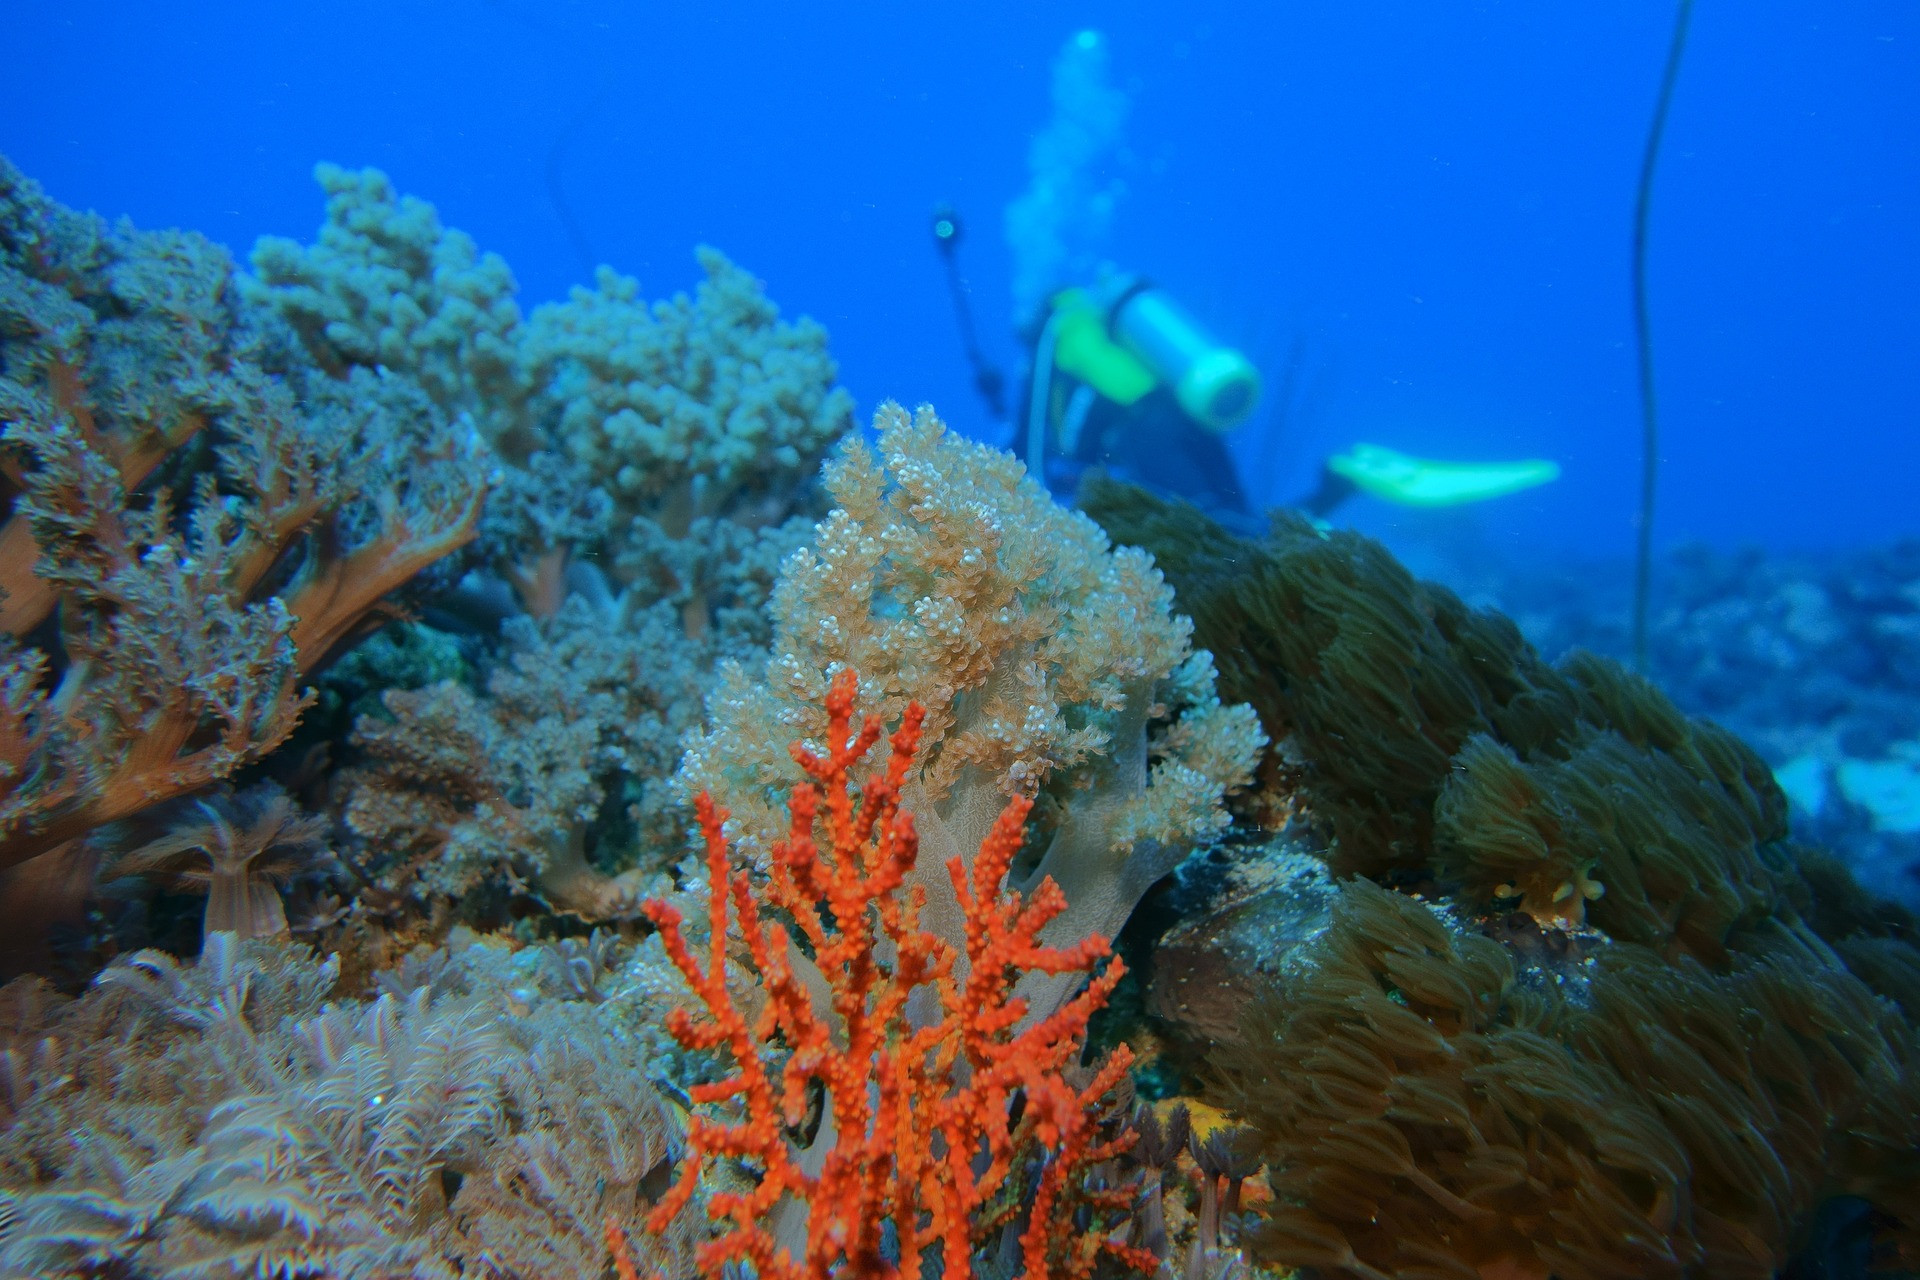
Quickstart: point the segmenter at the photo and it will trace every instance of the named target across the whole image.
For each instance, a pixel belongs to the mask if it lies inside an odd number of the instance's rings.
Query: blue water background
[[[322,214],[313,161],[379,166],[513,266],[528,306],[589,278],[548,189],[552,173],[591,251],[660,295],[693,283],[692,245],[711,241],[759,274],[786,309],[822,319],[863,412],[885,397],[932,402],[960,428],[992,434],[963,362],[926,218],[936,200],[953,200],[971,224],[964,260],[988,348],[1015,366],[1000,211],[1026,184],[1026,141],[1048,118],[1048,63],[1073,30],[1094,25],[1108,36],[1117,81],[1133,99],[1113,257],[1162,281],[1265,368],[1278,395],[1235,443],[1254,498],[1279,502],[1309,486],[1320,456],[1361,438],[1439,457],[1550,455],[1567,468],[1557,486],[1461,514],[1416,518],[1363,502],[1350,516],[1399,544],[1463,539],[1514,557],[1624,554],[1630,549],[1639,453],[1626,249],[1635,176],[1673,13],[1669,3],[1018,4],[611,4],[411,0],[153,5],[8,0],[0,32],[0,148],[67,204],[204,231],[243,252],[262,233],[311,239]],[[1834,547],[1920,533],[1913,492],[1920,443],[1920,9],[1907,0],[1700,0],[1656,193],[1651,279],[1665,422],[1660,540]]]

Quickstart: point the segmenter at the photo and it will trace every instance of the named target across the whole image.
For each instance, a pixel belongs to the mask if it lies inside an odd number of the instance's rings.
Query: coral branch
[[[56,359],[47,368],[48,395],[54,406],[69,418],[89,445],[109,460],[123,489],[138,488],[173,448],[179,447],[205,426],[204,415],[184,413],[168,430],[150,429],[108,437],[97,430],[77,371],[65,361]],[[34,571],[42,555],[27,511],[16,509],[0,527],[0,633],[18,637],[44,621],[59,600],[53,585]],[[28,487],[27,475],[15,465],[10,476],[20,488]]]

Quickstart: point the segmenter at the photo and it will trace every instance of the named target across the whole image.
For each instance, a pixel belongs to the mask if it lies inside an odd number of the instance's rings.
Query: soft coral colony
[[[212,243],[73,214],[0,166],[0,632],[0,839],[10,972],[0,1003],[0,1274],[233,1276],[986,1275],[1231,1274],[1252,1265],[1309,1276],[1766,1276],[1823,1248],[1912,1265],[1920,1223],[1914,923],[1784,837],[1778,789],[1746,748],[1596,659],[1544,664],[1507,623],[1413,580],[1364,540],[1279,523],[1265,542],[1236,541],[1189,511],[1109,488],[1066,510],[1005,455],[889,405],[862,438],[818,325],[782,319],[750,275],[707,248],[695,292],[650,304],[619,274],[523,315],[508,267],[374,172],[320,167],[328,214],[316,244],[263,240],[242,272]],[[1206,1093],[1213,1107],[1135,1101],[1134,1084]]]

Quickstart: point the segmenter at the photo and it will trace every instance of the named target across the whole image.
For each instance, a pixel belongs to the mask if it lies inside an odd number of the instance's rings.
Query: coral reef
[[[550,448],[583,467],[587,483],[612,495],[625,514],[650,513],[682,536],[691,520],[759,501],[781,506],[847,426],[852,400],[836,387],[824,330],[809,320],[784,323],[755,280],[716,250],[702,246],[696,256],[707,277],[695,293],[648,305],[635,281],[603,267],[593,289],[576,289],[567,301],[540,307],[523,320],[511,271],[497,255],[481,252],[466,233],[443,227],[432,204],[396,193],[385,173],[321,164],[314,175],[327,195],[327,219],[312,247],[270,236],[257,243],[244,295],[286,317],[322,368],[381,367],[415,377],[447,414],[469,414],[512,462]]]
[[[1277,1204],[1267,1213],[1258,1249],[1278,1262],[1375,1280],[1390,1276],[1679,1277],[1773,1277],[1787,1263],[1797,1226],[1831,1196],[1858,1195],[1907,1223],[1920,1213],[1920,1042],[1911,1023],[1815,944],[1752,950],[1721,972],[1624,943],[1601,948],[1579,974],[1579,992],[1517,985],[1514,961],[1497,940],[1451,928],[1432,908],[1357,878],[1346,884],[1312,960],[1275,983],[1251,1012],[1244,1040],[1220,1058],[1224,1100],[1259,1131]]]
[[[567,301],[535,309],[521,343],[521,360],[538,392],[533,405],[543,442],[574,472],[575,483],[608,495],[605,537],[544,544],[570,556],[589,555],[642,604],[671,603],[703,659],[716,652],[741,657],[767,644],[766,600],[778,562],[805,539],[818,509],[814,482],[823,456],[852,425],[852,397],[833,383],[836,373],[822,328],[806,318],[786,323],[755,280],[717,251],[703,246],[696,255],[707,276],[693,293],[648,305],[634,281],[603,269],[595,290],[576,289]]]
[[[192,801],[166,835],[116,858],[104,875],[163,877],[178,885],[204,887],[208,900],[203,919],[204,932],[231,934],[240,939],[275,936],[289,931],[278,882],[312,870],[325,859],[323,847],[328,823],[319,816],[299,816],[287,795],[268,782],[236,795],[215,793]]]
[[[753,279],[710,250],[697,294],[650,306],[619,276],[523,319],[508,270],[377,174],[321,167],[329,214],[316,246],[263,241],[249,278],[196,236],[115,229],[58,208],[8,169],[0,203],[7,520],[0,532],[11,727],[1,845],[12,860],[97,839],[71,877],[96,913],[61,980],[20,978],[0,994],[0,1273],[27,1275],[594,1275],[619,1266],[683,1276],[743,1175],[740,1162],[703,1143],[732,1124],[717,1043],[669,1044],[670,1015],[698,997],[712,1015],[796,994],[761,947],[760,990],[703,984],[677,927],[651,933],[637,906],[720,919],[705,941],[719,957],[730,947],[725,842],[711,817],[712,866],[686,865],[686,793],[667,786],[722,657],[760,666],[779,627],[817,627],[835,601],[804,579],[850,518],[829,519],[813,473],[851,416],[817,325],[782,322]],[[1124,1052],[1082,1070],[1087,1019],[1123,971],[1085,974],[1148,880],[1226,822],[1222,803],[1261,745],[1250,711],[1223,707],[1149,563],[1051,505],[1004,456],[947,442],[930,415],[885,437],[893,480],[853,444],[834,471],[899,516],[865,616],[910,596],[948,611],[900,652],[927,661],[955,623],[1000,622],[972,659],[916,682],[888,664],[873,705],[897,721],[923,693],[936,729],[914,762],[920,712],[896,732],[899,777],[859,803],[875,820],[909,792],[954,802],[943,836],[990,802],[988,821],[942,888],[955,936],[915,928],[929,860],[890,816],[884,869],[854,875],[847,778],[877,727],[819,777],[838,838],[779,862],[780,918],[813,930],[793,964],[830,986],[865,894],[891,883],[908,924],[848,963],[908,967],[875,990],[882,1038],[903,1036],[891,1113],[933,1122],[900,1167],[893,1210],[860,1201],[843,1159],[833,1203],[873,1257],[883,1217],[980,1263],[1023,1248],[1030,1273],[1091,1274],[1097,1258],[1164,1258],[1119,1237],[1130,1196]],[[773,1070],[824,1069],[849,1018],[812,1020],[804,995],[786,1009],[814,1060],[774,1050]],[[654,1087],[694,1090],[696,1148],[667,1204],[682,1115]],[[869,1097],[841,1071],[825,1136],[850,1143]],[[998,1154],[998,1173],[981,1182],[965,1162],[976,1136]],[[10,885],[10,906],[41,909],[46,879]],[[947,1202],[924,1223],[917,1207],[945,1169]],[[1038,803],[1048,836],[1028,849],[1023,820]],[[378,643],[322,669],[396,616]],[[743,759],[767,787],[792,779]]]
[[[256,248],[246,295],[285,319],[315,362],[332,371],[380,369],[417,379],[440,408],[470,418],[499,451],[498,479],[476,556],[486,570],[469,603],[482,611],[517,613],[474,681],[392,690],[354,729],[366,765],[351,776],[350,823],[370,882],[413,897],[457,896],[484,882],[531,882],[549,905],[598,920],[633,912],[637,878],[660,873],[680,850],[686,818],[664,785],[720,655],[757,661],[771,636],[766,607],[780,560],[805,540],[819,503],[813,479],[822,455],[850,425],[851,406],[816,323],[784,321],[753,278],[711,248],[697,253],[707,277],[694,294],[648,304],[633,280],[603,269],[596,287],[521,316],[508,268],[373,169],[354,173],[322,165],[317,174],[328,195],[328,217],[313,247],[269,239]]]
[[[414,377],[446,413],[468,416],[515,469],[503,486],[518,497],[498,517],[491,549],[537,616],[552,612],[566,559],[586,554],[624,583],[646,578],[647,601],[670,597],[704,627],[707,610],[727,608],[738,561],[763,531],[783,554],[801,534],[781,527],[792,515],[810,513],[811,478],[822,456],[850,426],[852,399],[837,386],[824,330],[811,320],[783,321],[757,281],[711,247],[696,252],[706,277],[693,294],[648,304],[634,281],[603,267],[596,286],[522,317],[511,272],[496,255],[480,253],[468,235],[442,226],[431,204],[397,194],[384,173],[322,165],[315,172],[328,197],[327,219],[314,246],[268,237],[255,248],[244,294],[287,320],[321,368],[382,368]],[[754,612],[759,601],[749,598],[735,612]]]
[[[1090,486],[1086,502],[1119,538],[1152,547],[1204,640],[1221,652],[1223,694],[1250,700],[1276,744],[1270,766],[1325,835],[1328,862],[1336,874],[1387,877],[1438,873],[1477,910],[1507,904],[1543,922],[1591,923],[1621,939],[1708,956],[1773,890],[1761,851],[1786,836],[1784,800],[1763,762],[1728,732],[1683,716],[1652,686],[1605,661],[1578,653],[1552,668],[1498,614],[1469,608],[1443,587],[1417,582],[1378,545],[1349,532],[1322,533],[1299,517],[1280,513],[1268,538],[1255,542],[1227,533],[1188,506],[1158,503],[1142,491],[1108,483]]]
[[[1323,1278],[1770,1277],[1849,1250],[1920,1264],[1920,921],[1789,835],[1787,801],[1762,755],[1601,657],[1541,658],[1510,620],[1414,578],[1371,542],[1280,515],[1263,538],[1233,536],[1192,510],[1097,480],[1067,512],[1009,457],[888,404],[862,440],[817,324],[785,321],[749,275],[709,249],[694,293],[651,303],[622,275],[523,315],[508,268],[376,172],[320,168],[328,215],[315,245],[262,241],[248,277],[205,240],[70,213],[0,161],[0,907],[17,979],[0,990],[0,1275],[626,1276],[910,1274],[1243,1276],[1256,1262]],[[1823,661],[1865,646],[1835,583],[1781,585],[1782,631]],[[1095,93],[1071,157],[1105,147],[1120,99]],[[1890,742],[1866,743],[1856,705],[1835,748],[1857,763],[1897,764]],[[1828,785],[1886,800],[1899,780],[1834,765]],[[1874,580],[1890,617],[1911,573],[1895,563]],[[1098,81],[1098,37],[1061,74]],[[1045,197],[1098,202],[1087,174]],[[1877,662],[1905,641],[1893,623],[1874,631]],[[1761,745],[1829,759],[1790,733]]]
[[[327,198],[327,218],[313,247],[278,237],[262,237],[250,255],[254,274],[240,281],[244,298],[287,319],[319,366],[336,376],[353,367],[385,369],[414,378],[447,416],[467,414],[494,439],[511,434],[527,390],[517,348],[521,319],[512,272],[496,254],[482,254],[466,233],[443,228],[432,204],[396,193],[386,175],[375,169],[352,171],[323,162],[314,173]]]
[[[677,614],[663,603],[630,619],[596,609],[574,596],[546,624],[520,617],[507,624],[507,660],[493,671],[482,695],[453,680],[384,694],[385,716],[361,716],[354,738],[366,761],[349,776],[346,821],[372,859],[364,874],[387,891],[424,898],[461,896],[496,872],[531,878],[549,905],[593,920],[632,914],[642,890],[632,882],[641,867],[678,848],[678,828],[666,782],[678,761],[680,739],[692,726],[698,705],[688,695],[702,680],[688,661]],[[587,860],[590,834],[599,860],[625,870],[604,875]]]
[[[1228,841],[1215,848],[1205,863],[1197,859],[1180,870],[1175,891],[1183,900],[1175,922],[1153,941],[1148,1008],[1157,1016],[1181,1027],[1188,1037],[1209,1045],[1242,1038],[1242,1010],[1276,977],[1295,964],[1325,930],[1337,889],[1325,866],[1301,832],[1289,832],[1254,847]]]
[[[568,301],[536,310],[526,332],[522,357],[555,413],[551,430],[555,442],[615,498],[624,513],[648,514],[678,537],[691,521],[757,503],[785,504],[847,427],[853,402],[833,381],[835,368],[826,350],[826,333],[814,322],[783,323],[755,280],[716,250],[702,247],[696,255],[706,277],[694,294],[649,305],[639,298],[638,282],[603,269],[593,290],[576,289]]]

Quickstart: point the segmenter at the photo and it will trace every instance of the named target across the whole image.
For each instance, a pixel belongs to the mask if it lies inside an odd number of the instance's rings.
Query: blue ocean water
[[[1233,442],[1252,499],[1283,502],[1310,486],[1322,456],[1362,439],[1433,457],[1551,456],[1566,468],[1559,484],[1435,521],[1361,503],[1351,518],[1397,543],[1462,536],[1517,557],[1628,553],[1640,447],[1627,281],[1634,181],[1674,11],[1669,3],[1277,6],[1223,3],[711,5],[340,0],[325,6],[204,0],[189,7],[12,0],[0,32],[0,147],[64,203],[210,233],[242,253],[262,233],[310,238],[322,215],[313,162],[377,166],[512,264],[526,305],[560,296],[606,260],[658,296],[693,283],[692,245],[713,242],[766,280],[771,297],[828,324],[846,383],[863,404],[930,401],[965,431],[995,434],[964,365],[927,218],[936,201],[950,200],[969,224],[962,261],[989,354],[1017,370],[1002,212],[1028,183],[1028,139],[1048,121],[1050,61],[1076,30],[1103,33],[1114,87],[1128,99],[1124,145],[1102,172],[1118,189],[1107,256],[1164,284],[1267,373],[1267,404]],[[1906,3],[1703,2],[1696,13],[1655,192],[1649,272],[1664,426],[1659,539],[1791,548],[1857,545],[1920,532],[1911,495],[1920,402],[1920,11]]]

